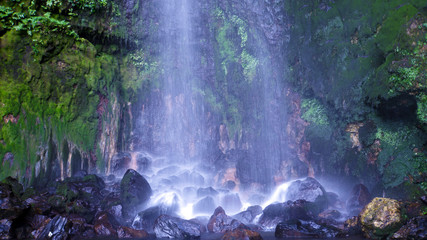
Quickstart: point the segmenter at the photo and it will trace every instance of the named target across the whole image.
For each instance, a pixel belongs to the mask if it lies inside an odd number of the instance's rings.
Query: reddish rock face
[[[146,231],[142,230],[137,230],[132,228],[121,226],[117,229],[117,234],[119,238],[146,238],[148,237],[148,233]]]
[[[108,215],[108,213],[104,212],[100,212],[102,213],[97,214],[96,218],[94,222],[94,228],[96,235],[105,236],[117,236],[117,232],[113,225],[110,221]]]
[[[259,233],[257,232],[246,229],[236,229],[232,231],[226,231],[226,232],[221,239],[222,240],[261,240],[263,239]]]

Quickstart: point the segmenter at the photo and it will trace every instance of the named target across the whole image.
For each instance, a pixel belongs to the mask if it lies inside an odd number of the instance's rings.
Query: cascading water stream
[[[170,210],[187,219],[202,215],[209,217],[217,206],[221,206],[230,214],[235,214],[254,204],[249,199],[256,190],[244,192],[235,192],[240,188],[218,186],[218,174],[208,170],[203,166],[207,161],[203,159],[206,141],[203,136],[206,132],[203,94],[197,94],[197,89],[203,89],[202,84],[207,79],[202,79],[198,73],[202,67],[201,60],[204,56],[201,52],[200,43],[204,41],[200,35],[200,23],[205,22],[206,14],[200,14],[200,3],[193,0],[159,0],[156,4],[160,9],[158,19],[158,37],[159,59],[161,70],[159,93],[161,103],[152,111],[157,113],[155,120],[151,123],[154,127],[152,139],[150,139],[155,150],[148,154],[142,149],[152,163],[150,168],[142,172],[154,190],[151,200],[146,207],[160,206],[166,213]],[[253,31],[257,35],[257,43],[259,50],[254,51],[255,57],[260,60],[258,71],[259,88],[255,88],[253,93],[260,102],[258,102],[257,114],[261,115],[261,121],[251,124],[262,129],[260,136],[256,136],[256,147],[251,162],[246,163],[254,174],[250,177],[268,187],[273,186],[273,179],[278,170],[283,157],[283,130],[284,114],[282,88],[279,83],[280,75],[275,67],[272,55],[275,50],[270,47],[261,32]],[[289,182],[277,188],[276,193],[269,198],[260,196],[268,201],[258,200],[255,204],[261,204],[265,202],[262,207],[277,201],[284,201],[283,197]],[[135,168],[135,160],[131,165]],[[267,190],[258,195],[264,195]],[[148,153],[153,149],[147,149]]]

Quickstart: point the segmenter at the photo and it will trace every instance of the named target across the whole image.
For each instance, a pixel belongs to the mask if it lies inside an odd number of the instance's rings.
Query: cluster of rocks
[[[216,208],[210,218],[199,218],[188,220],[181,219],[176,213],[178,209],[172,206],[155,206],[138,213],[138,209],[143,209],[152,194],[152,190],[148,182],[136,171],[128,170],[120,182],[114,181],[111,177],[104,180],[98,176],[82,174],[57,182],[43,191],[37,193],[30,188],[24,190],[17,180],[9,177],[0,184],[0,239],[89,239],[104,236],[116,238],[165,238],[196,239],[205,234],[218,234],[223,239],[262,239],[260,231],[274,231],[277,238],[293,238],[297,237],[318,238],[344,237],[363,234],[366,238],[377,239],[426,239],[426,217],[422,212],[426,207],[426,202],[406,203],[386,198],[371,198],[367,188],[358,184],[353,190],[353,194],[347,202],[347,212],[358,213],[345,221],[346,215],[336,209],[337,201],[332,193],[327,193],[315,179],[309,178],[292,183],[287,192],[287,202],[270,204],[263,209],[259,206],[251,206],[244,211],[229,217],[221,206]]]
[[[95,175],[88,175],[83,172],[65,180],[52,183],[44,190],[36,193],[31,187],[24,191],[22,186],[17,180],[10,177],[6,178],[0,185],[0,239],[72,239],[93,238],[97,236],[107,236],[121,238],[140,238],[150,236],[145,230],[137,230],[126,224],[126,217],[137,206],[146,203],[151,195],[151,188],[144,178],[133,170],[128,170],[120,183],[107,187],[103,179]]]

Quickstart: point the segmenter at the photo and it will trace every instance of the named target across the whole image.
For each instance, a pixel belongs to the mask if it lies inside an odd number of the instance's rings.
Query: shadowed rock
[[[349,199],[347,200],[346,205],[347,210],[350,216],[357,216],[362,210],[369,202],[371,200],[371,196],[367,188],[367,187],[362,184],[358,184],[353,187],[353,188]]]
[[[127,218],[131,216],[138,208],[146,204],[152,194],[152,190],[149,184],[144,177],[134,170],[128,169],[120,183],[120,197],[123,209],[123,217]]]

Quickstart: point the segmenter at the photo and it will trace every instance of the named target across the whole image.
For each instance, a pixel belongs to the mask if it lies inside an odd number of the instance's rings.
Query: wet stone
[[[310,202],[314,202],[323,197],[326,198],[326,193],[323,187],[318,181],[313,178],[309,177],[308,177],[304,180],[299,180],[295,181],[290,185],[286,194],[286,199],[293,201],[298,200],[305,200]]]
[[[208,214],[212,213],[215,209],[216,205],[214,200],[212,197],[208,196],[198,201],[193,207],[193,212],[196,213],[202,214],[204,213]]]
[[[226,233],[222,236],[221,240],[261,240],[263,239],[259,233],[257,232],[246,229],[236,229],[232,231],[226,231]]]
[[[222,207],[217,207],[219,208],[216,208],[214,213],[209,220],[207,227],[208,231],[212,233],[224,233],[229,230],[234,230],[238,228],[244,229],[248,229],[248,227],[243,224],[239,221],[227,215],[226,214]]]
[[[360,214],[360,220],[362,227],[362,229],[366,237],[371,238],[385,238],[399,229],[403,225],[405,216],[403,214],[401,204],[397,200],[386,198],[374,198],[364,209]]]
[[[406,224],[400,228],[397,232],[392,235],[391,239],[427,239],[427,217],[425,214],[424,216],[420,216],[413,218]]]
[[[176,238],[193,239],[200,238],[201,234],[201,226],[197,223],[191,221],[185,220],[178,218],[165,215],[161,215],[155,222],[154,227],[154,231],[157,238]]]
[[[118,222],[115,220],[113,216],[106,212],[99,212],[95,217],[94,226],[94,230],[97,236],[117,236],[117,234],[116,227],[119,226]]]
[[[37,239],[40,240],[47,239],[58,240],[67,239],[68,235],[68,232],[71,226],[71,222],[65,217],[60,216],[58,215],[51,220],[41,232],[38,237]]]
[[[149,236],[147,232],[143,230],[137,230],[132,228],[121,226],[117,228],[117,234],[118,238],[146,238]]]
[[[340,230],[334,226],[324,224],[320,224],[314,221],[291,220],[287,220],[289,221],[282,222],[277,225],[275,231],[275,236],[279,238],[284,238],[293,237],[298,238],[302,237],[307,238],[332,238],[337,236],[340,232]]]
[[[241,212],[233,216],[233,218],[240,221],[245,224],[247,224],[252,223],[256,216],[262,214],[262,207],[258,205],[254,206],[252,206],[248,207],[246,211]]]
[[[142,206],[147,203],[152,194],[152,190],[149,184],[146,179],[137,172],[135,170],[129,169],[125,174],[120,184],[120,196],[121,202],[123,209],[123,217],[127,218],[131,216],[133,217],[136,210]]]

